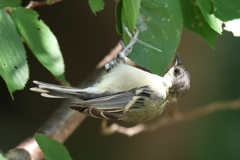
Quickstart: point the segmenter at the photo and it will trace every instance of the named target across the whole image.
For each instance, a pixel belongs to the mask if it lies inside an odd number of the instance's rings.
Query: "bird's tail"
[[[33,83],[37,84],[39,86],[37,87],[30,88],[30,90],[35,92],[42,93],[40,94],[44,97],[53,98],[74,98],[81,99],[85,100],[89,98],[89,93],[82,89],[80,89],[69,87],[62,86],[45,83],[37,81],[33,81]]]

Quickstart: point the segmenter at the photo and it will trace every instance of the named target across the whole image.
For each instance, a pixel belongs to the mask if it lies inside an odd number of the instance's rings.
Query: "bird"
[[[39,86],[30,89],[33,91],[40,92],[43,97],[54,98],[68,98],[77,99],[80,101],[73,102],[70,108],[92,117],[104,119],[121,120],[128,122],[143,122],[151,119],[161,114],[168,103],[176,102],[183,97],[190,88],[190,74],[184,67],[178,54],[176,60],[176,61],[172,68],[162,77],[155,74],[153,74],[123,63],[118,63],[105,75],[101,78],[100,82],[98,82],[91,87],[83,89],[54,85],[37,81],[32,81]]]
[[[165,73],[163,77],[140,69],[129,65],[125,61],[125,56],[131,52],[131,47],[136,41],[138,34],[138,30],[135,31],[135,35],[133,36],[129,33],[126,27],[124,29],[128,34],[131,42],[126,46],[122,43],[124,49],[116,56],[114,60],[106,64],[105,66],[107,73],[101,77],[100,81],[99,81],[92,86],[82,89],[50,84],[38,81],[32,81],[38,86],[36,87],[30,88],[31,91],[38,92],[44,97],[51,98],[65,98],[78,99],[71,104],[70,108],[92,117],[110,120],[121,120],[127,122],[145,122],[161,114],[167,105],[170,103],[176,102],[184,96],[190,88],[190,74],[183,65],[179,54],[177,54],[174,65]]]

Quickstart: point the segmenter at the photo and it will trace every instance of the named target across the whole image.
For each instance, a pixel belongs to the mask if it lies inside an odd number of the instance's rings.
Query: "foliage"
[[[224,29],[232,32],[236,36],[240,35],[239,31],[240,15],[239,8],[240,4],[240,0],[231,0],[227,1],[217,0],[181,0],[177,1],[167,0],[119,0],[116,6],[116,24],[117,32],[123,35],[125,45],[130,41],[122,27],[124,23],[133,35],[135,26],[140,32],[138,39],[148,44],[138,43],[135,44],[132,53],[128,56],[131,60],[157,74],[162,75],[168,65],[173,59],[180,41],[183,26],[204,38],[213,49],[214,47],[217,34],[221,34]],[[58,43],[54,35],[46,24],[42,20],[38,20],[38,14],[32,9],[27,9],[20,7],[21,0],[0,0],[1,11],[0,12],[1,19],[0,26],[0,68],[0,74],[5,81],[11,95],[16,90],[24,88],[29,76],[29,71],[23,46],[20,40],[21,37],[43,66],[47,68],[52,74],[64,83],[66,83],[64,72],[64,63]],[[88,0],[90,8],[94,14],[104,9],[104,0]],[[154,47],[160,49],[162,52],[152,49]],[[47,3],[53,3],[49,0],[46,0]],[[8,39],[9,43],[6,43],[5,39]],[[225,24],[224,28],[221,27]]]
[[[102,10],[103,10],[104,6],[104,1],[102,0],[89,0],[88,3],[89,1],[89,5],[93,13],[96,15],[96,12],[98,12]]]
[[[1,155],[3,154],[0,154],[0,160],[8,160]]]
[[[11,95],[13,91],[18,89],[22,89],[25,85],[29,76],[29,71],[26,58],[25,50],[21,41],[21,39],[13,22],[9,15],[2,9],[0,9],[0,20],[1,18],[0,25],[0,73],[2,77],[5,81],[7,85],[9,91]]]
[[[64,64],[62,55],[56,38],[49,28],[42,20],[38,20],[38,14],[31,9],[26,9],[19,6],[21,2],[20,0],[9,0],[11,1],[0,0],[0,6],[5,7],[0,9],[0,19],[1,17],[0,26],[0,74],[5,81],[7,85],[9,91],[11,95],[16,90],[23,89],[26,84],[29,77],[29,69],[27,63],[25,50],[23,45],[22,40],[26,43],[33,53],[38,59],[42,65],[48,69],[53,75],[66,84],[64,73]]]
[[[47,136],[42,134],[36,133],[35,136],[35,138],[39,146],[44,154],[45,159],[48,160],[72,160],[72,159],[69,154],[69,153],[66,148],[62,144],[55,140],[50,138]]]
[[[222,33],[224,29],[230,31],[236,36],[240,36],[240,11],[240,0],[230,0],[226,1],[220,0],[181,0],[177,1],[167,0],[119,0],[116,6],[116,28],[118,33],[123,35],[126,44],[130,41],[122,27],[123,23],[127,26],[133,35],[135,26],[140,30],[139,39],[152,46],[161,49],[162,53],[140,43],[135,44],[132,53],[128,56],[136,63],[147,68],[156,74],[162,75],[167,66],[173,59],[181,38],[182,28],[184,27],[204,38],[213,49],[215,44],[217,35]],[[23,89],[26,84],[29,77],[29,70],[26,58],[27,58],[22,41],[27,45],[42,65],[46,68],[56,77],[66,84],[64,73],[64,61],[56,38],[47,25],[42,20],[38,20],[39,15],[32,9],[26,9],[20,6],[22,0],[0,0],[0,68],[0,74],[6,83],[11,96],[15,90]],[[44,153],[46,159],[72,159],[64,146],[46,136],[36,133],[35,138]],[[89,0],[89,6],[94,14],[104,9],[104,0]],[[52,1],[46,0],[47,4]],[[0,159],[4,158],[0,154]],[[224,28],[221,26],[225,24]]]
[[[49,28],[42,20],[38,20],[38,16],[39,16],[34,10],[22,8],[23,7],[19,7],[15,9],[14,9],[10,14],[20,34],[24,40],[27,45],[40,62],[45,67],[56,77],[63,82],[66,83],[66,81],[64,77],[64,67],[63,58],[56,38]]]

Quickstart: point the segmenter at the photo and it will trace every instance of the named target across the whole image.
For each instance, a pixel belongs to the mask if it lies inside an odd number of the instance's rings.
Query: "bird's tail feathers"
[[[82,90],[83,89],[78,89],[70,87],[61,86],[45,83],[37,81],[33,81],[34,83],[38,85],[38,87],[36,87],[30,88],[30,90],[35,92],[42,93],[40,94],[44,97],[51,98],[73,98],[84,99],[84,94],[87,94],[86,91]]]

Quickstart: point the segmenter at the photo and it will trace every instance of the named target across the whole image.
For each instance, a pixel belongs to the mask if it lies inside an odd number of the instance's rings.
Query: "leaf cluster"
[[[135,26],[140,32],[138,39],[149,45],[144,45],[140,43],[135,44],[129,58],[138,64],[148,69],[155,74],[162,75],[170,62],[173,60],[180,41],[183,27],[184,27],[197,34],[207,41],[210,46],[214,48],[217,34],[221,34],[224,29],[232,32],[236,36],[240,36],[240,19],[240,0],[234,0],[225,1],[219,0],[178,0],[174,1],[170,0],[119,0],[116,6],[116,29],[118,33],[123,35],[125,46],[129,41],[128,37],[122,27],[124,23],[133,35]],[[23,43],[25,43],[43,66],[47,69],[57,78],[61,81],[66,84],[67,82],[64,75],[64,61],[56,38],[48,26],[42,20],[38,19],[38,13],[32,9],[27,9],[20,6],[22,0],[0,0],[0,15],[1,19],[0,24],[0,74],[6,83],[11,96],[15,90],[23,89],[29,78],[29,67],[27,63],[27,57]],[[104,10],[104,0],[88,0],[90,8],[95,15],[99,11]],[[52,0],[47,0],[46,3],[52,3]],[[152,48],[160,49],[161,52]],[[225,27],[222,27],[224,23]]]

